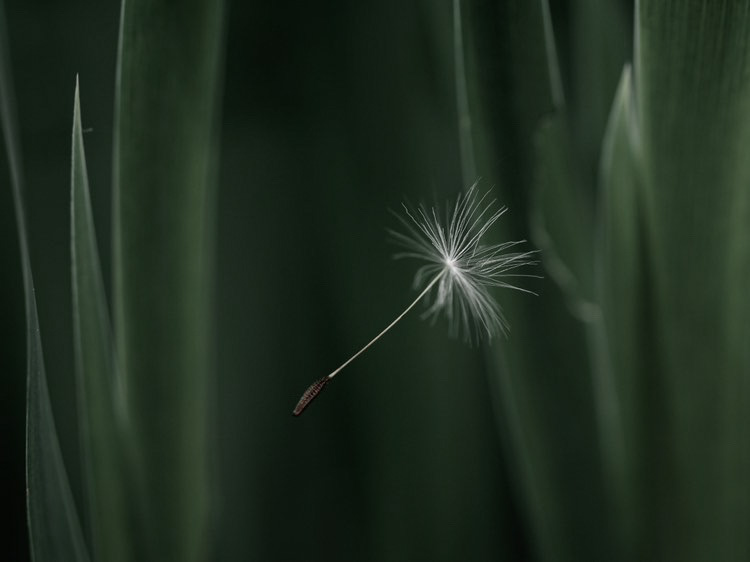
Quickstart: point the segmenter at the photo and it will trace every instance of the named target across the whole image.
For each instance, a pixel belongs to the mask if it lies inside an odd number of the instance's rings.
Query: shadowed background
[[[337,379],[299,420],[289,415],[300,393],[313,380],[331,371],[390,321],[412,300],[412,264],[392,260],[385,230],[403,199],[429,202],[453,197],[462,186],[454,84],[451,3],[389,0],[294,6],[239,1],[228,6],[225,77],[222,106],[217,228],[213,467],[214,560],[535,560],[539,555],[517,473],[509,467],[507,433],[490,392],[483,351],[449,338],[443,323],[431,326],[413,314]],[[80,75],[84,135],[102,263],[109,291],[112,124],[119,3],[84,1],[74,3],[8,0],[5,4],[24,153],[31,251],[52,401],[67,469],[78,506],[82,506],[71,330],[69,206],[71,108],[76,74]],[[3,543],[12,560],[28,557],[24,505],[24,324],[18,247],[4,152],[0,200],[0,283],[3,374],[0,410],[3,431],[2,504],[11,525],[3,527]],[[581,25],[595,30],[598,22],[573,18],[582,2],[554,2],[552,12],[564,81],[574,115],[588,126],[577,129],[582,161],[595,163],[609,104],[588,100],[587,76],[579,73],[591,51],[580,46]],[[567,434],[555,447],[569,454],[570,467],[597,454],[590,426],[578,434]],[[622,44],[604,88],[610,99],[629,47],[630,19],[624,15],[618,22]],[[507,21],[519,21],[523,2],[498,3],[495,40],[502,42]],[[507,140],[493,159],[498,167],[513,170],[523,149]],[[526,340],[522,329],[498,345],[524,347],[543,356],[545,343]],[[569,519],[592,517],[591,497],[567,508]],[[517,77],[509,69],[495,88],[510,99]],[[502,117],[523,136],[525,116],[506,111]],[[525,209],[513,207],[517,194],[508,196],[512,221],[526,222]],[[554,371],[557,382],[583,374]],[[630,14],[630,3],[622,2],[622,15]],[[546,281],[531,288],[552,291]]]

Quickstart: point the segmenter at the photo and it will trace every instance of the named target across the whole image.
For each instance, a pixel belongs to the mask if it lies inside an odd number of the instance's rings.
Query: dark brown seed
[[[323,389],[330,379],[326,376],[310,385],[305,391],[293,411],[293,416],[299,416],[309,404]]]

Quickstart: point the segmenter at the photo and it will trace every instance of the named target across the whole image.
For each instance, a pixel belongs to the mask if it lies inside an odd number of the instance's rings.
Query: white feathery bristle
[[[415,287],[422,288],[439,275],[439,280],[429,296],[430,302],[424,316],[434,319],[444,310],[451,334],[456,335],[463,330],[468,339],[485,334],[490,338],[501,333],[506,334],[509,327],[500,307],[490,293],[489,287],[502,287],[532,293],[508,281],[512,277],[538,277],[520,272],[522,268],[537,264],[534,251],[518,252],[508,251],[526,241],[516,241],[497,244],[483,244],[482,239],[497,220],[506,212],[507,208],[498,206],[496,200],[488,200],[489,191],[480,196],[475,184],[457,198],[454,206],[447,206],[443,215],[438,208],[421,206],[413,210],[404,205],[405,216],[396,214],[407,231],[403,232],[390,231],[394,241],[405,250],[395,254],[395,258],[414,258],[426,263],[417,270],[414,280]]]

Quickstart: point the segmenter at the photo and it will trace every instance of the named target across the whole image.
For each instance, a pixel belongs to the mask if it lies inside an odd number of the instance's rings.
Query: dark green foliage
[[[85,544],[59,445],[48,389],[26,227],[26,217],[20,145],[6,36],[4,6],[0,3],[0,117],[2,121],[3,137],[9,166],[20,248],[25,300],[27,373],[26,414],[26,470],[27,514],[31,553],[34,559],[42,561],[60,559],[81,562],[88,560]]]
[[[147,556],[153,559],[202,560],[209,541],[209,477],[210,459],[209,410],[216,372],[211,360],[213,335],[212,297],[215,194],[215,143],[223,29],[223,2],[200,0],[178,3],[166,1],[129,1],[123,3],[115,112],[113,218],[113,301],[118,358],[126,394],[126,407],[133,438],[138,498],[136,516],[145,539]]]
[[[505,346],[500,375],[505,381],[507,425],[517,430],[519,472],[537,494],[526,494],[532,521],[539,534],[544,559],[577,559],[604,536],[598,558],[610,559],[618,552],[623,559],[740,560],[747,556],[748,475],[746,392],[748,328],[746,298],[748,251],[746,127],[750,114],[746,61],[749,48],[746,3],[721,2],[703,6],[643,0],[635,11],[634,74],[625,69],[599,156],[594,141],[604,136],[603,100],[612,95],[617,58],[625,54],[615,29],[602,33],[621,13],[615,2],[573,2],[571,8],[574,49],[562,49],[565,72],[558,71],[555,42],[550,36],[545,4],[511,8],[499,18],[488,17],[489,8],[482,2],[469,3],[480,14],[473,29],[476,36],[476,115],[497,115],[497,108],[508,108],[508,116],[489,124],[490,155],[503,154],[512,123],[520,136],[510,144],[512,166],[496,165],[500,187],[530,209],[531,232],[542,251],[549,275],[559,284],[570,312],[566,329],[552,323],[555,311],[563,310],[562,302],[545,299],[545,311],[533,316],[534,303],[514,310],[516,333],[531,319],[532,339],[544,348],[543,358],[521,364],[517,358],[529,348]],[[585,529],[598,529],[595,539],[582,542],[574,532],[555,535],[565,523],[549,523],[550,513],[561,504],[568,515],[573,505],[574,480],[565,470],[574,442],[597,443],[568,425],[589,409],[588,423],[596,428],[600,458],[580,455],[573,460],[579,473],[591,470],[585,495],[592,492],[606,501],[583,511],[594,520],[574,519]],[[481,61],[501,59],[504,50],[520,50],[527,60],[542,60],[535,79],[509,73],[510,88],[498,86],[498,77],[508,76]],[[530,14],[547,41],[528,42],[532,34],[486,32],[489,21],[509,23]],[[593,394],[572,394],[577,376],[590,379]],[[549,380],[549,372],[566,371],[564,390]],[[493,57],[481,39],[502,37]],[[560,95],[556,76],[566,76],[566,96]],[[547,390],[557,388],[553,405],[542,401]],[[550,113],[540,128],[529,115]],[[588,362],[568,363],[577,348]],[[592,24],[595,14],[609,14],[600,27]],[[567,438],[566,448],[555,455],[554,443]],[[563,356],[554,356],[555,344],[562,344]],[[598,181],[591,172],[600,158]],[[581,340],[569,339],[577,332],[586,334]],[[551,323],[559,332],[543,332]],[[498,99],[508,90],[518,95]],[[537,507],[550,498],[552,507]],[[536,138],[534,149],[523,143]],[[600,465],[602,480],[594,478]]]
[[[76,83],[72,143],[71,220],[71,240],[74,336],[76,350],[79,397],[79,423],[82,439],[83,460],[91,540],[96,559],[116,561],[132,559],[133,552],[138,552],[138,539],[130,532],[128,516],[128,483],[132,486],[133,454],[125,408],[122,379],[116,368],[113,341],[93,222],[82,130],[79,89]]]
[[[28,323],[28,426],[29,524],[35,560],[111,560],[501,560],[516,561],[747,560],[750,513],[750,346],[750,159],[750,3],[745,1],[615,0],[464,0],[282,5],[234,2],[226,21],[221,2],[127,1],[122,11],[119,46],[113,30],[118,13],[89,4],[53,8],[10,2],[10,37],[22,54],[18,69],[20,114],[13,107],[5,28],[0,24],[0,96],[7,160],[16,202]],[[410,263],[392,262],[384,231],[401,201],[441,203],[477,179],[507,207],[494,241],[525,239],[540,250],[544,278],[522,280],[538,297],[500,290],[496,295],[511,325],[510,335],[477,350],[410,315],[364,355],[298,419],[289,414],[301,391],[366,343],[412,300]],[[73,326],[55,311],[70,308],[56,290],[68,273],[56,267],[56,240],[71,228]],[[82,74],[85,122],[76,89],[71,174],[68,99],[77,70]],[[30,242],[23,212],[19,119],[29,178]],[[112,256],[108,244],[107,178],[114,175]],[[73,370],[59,350],[75,348],[78,404],[69,399]],[[72,178],[71,225],[59,196]],[[49,382],[44,375],[40,330],[48,345]],[[23,401],[17,386],[8,386],[9,401]],[[31,284],[31,258],[39,285],[36,297]],[[18,269],[17,257],[2,256],[3,263]],[[115,91],[115,125],[108,126]]]

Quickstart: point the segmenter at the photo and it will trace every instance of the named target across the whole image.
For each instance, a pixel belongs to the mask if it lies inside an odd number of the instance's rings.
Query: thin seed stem
[[[390,330],[394,326],[421,300],[440,279],[445,274],[447,270],[444,269],[432,280],[408,307],[383,330],[361,349],[340,366],[327,376],[329,380],[333,378],[342,370],[359,356]]]
[[[355,359],[371,346],[394,326],[422,299],[447,271],[443,269],[425,288],[407,308],[381,332],[361,349],[330,374],[316,381],[306,389],[293,411],[293,416],[299,416],[308,406],[322,391],[328,382]]]

